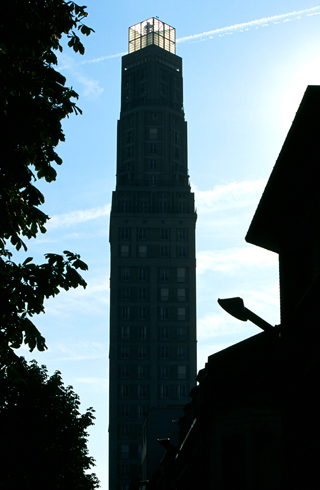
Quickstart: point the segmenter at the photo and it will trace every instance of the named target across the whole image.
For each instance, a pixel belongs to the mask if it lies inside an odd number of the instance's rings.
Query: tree
[[[53,165],[61,165],[62,161],[56,152],[56,146],[65,139],[61,122],[72,113],[78,114],[82,112],[76,105],[77,93],[71,88],[65,86],[66,78],[53,67],[57,64],[56,50],[62,52],[62,38],[66,35],[70,47],[76,52],[85,53],[78,34],[90,35],[92,29],[82,23],[87,16],[86,7],[62,0],[10,0],[6,5],[6,14],[1,17],[0,64],[1,68],[0,89],[0,122],[2,141],[0,156],[0,283],[2,294],[0,309],[0,372],[15,359],[14,348],[19,348],[24,341],[32,351],[35,347],[40,350],[46,349],[45,340],[31,320],[33,315],[44,311],[44,299],[57,295],[61,288],[66,289],[87,285],[77,270],[86,270],[87,266],[77,254],[65,251],[64,255],[46,254],[46,263],[37,266],[29,256],[21,265],[13,261],[12,249],[27,249],[25,239],[35,238],[37,234],[46,232],[45,224],[49,217],[38,208],[44,203],[44,197],[34,184],[39,178],[50,182],[55,181],[57,173]]]
[[[0,426],[1,468],[0,489],[65,490],[75,489],[92,490],[99,487],[99,482],[94,473],[86,473],[94,464],[94,459],[88,455],[87,442],[87,428],[94,424],[94,411],[91,407],[83,414],[79,413],[80,399],[71,386],[65,387],[62,380],[60,372],[56,371],[50,378],[45,366],[39,366],[34,360],[28,365],[24,359],[20,358],[21,363],[27,374],[25,379],[14,377],[12,369],[0,381]]]

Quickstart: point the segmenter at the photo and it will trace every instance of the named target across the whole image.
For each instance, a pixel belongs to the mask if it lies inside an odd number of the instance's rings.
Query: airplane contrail
[[[215,35],[220,35],[230,34],[238,31],[247,30],[253,27],[260,27],[269,23],[285,22],[290,20],[297,19],[302,15],[312,15],[320,13],[320,6],[315,7],[298,11],[294,11],[286,14],[282,14],[269,17],[265,17],[260,19],[244,23],[236,24],[229,26],[208,31],[198,34],[183,37],[176,40],[177,44],[179,41],[180,43]]]
[[[234,33],[235,32],[240,32],[254,27],[256,28],[268,25],[268,23],[278,23],[298,19],[303,15],[307,15],[308,16],[320,14],[320,6],[316,6],[316,7],[292,12],[263,18],[247,22],[224,27],[204,32],[199,34],[195,34],[176,39],[176,43],[181,43],[196,40],[200,40],[207,37],[211,38],[212,36],[217,35],[221,36]],[[116,53],[118,54],[109,55],[89,60],[85,60],[79,63],[80,64],[95,63],[113,58],[121,57],[128,53]]]

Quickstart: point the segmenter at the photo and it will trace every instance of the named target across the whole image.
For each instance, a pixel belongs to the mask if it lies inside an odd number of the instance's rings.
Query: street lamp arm
[[[266,331],[273,329],[274,327],[270,324],[254,313],[250,310],[245,307],[244,304],[243,299],[239,297],[223,299],[218,299],[219,305],[228,313],[232,316],[242,321],[246,321],[249,320],[260,328]]]

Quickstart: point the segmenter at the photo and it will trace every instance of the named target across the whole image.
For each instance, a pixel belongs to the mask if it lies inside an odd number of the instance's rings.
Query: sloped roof
[[[308,86],[274,167],[245,238],[247,242],[278,253],[289,243],[307,230],[308,222],[312,220],[316,209],[320,209],[320,86]]]

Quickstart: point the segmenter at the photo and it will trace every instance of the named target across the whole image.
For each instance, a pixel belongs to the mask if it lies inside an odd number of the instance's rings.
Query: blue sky
[[[57,148],[64,161],[55,184],[38,184],[47,199],[43,209],[51,216],[47,234],[29,242],[28,255],[41,262],[44,253],[70,250],[78,253],[89,266],[89,272],[84,274],[88,289],[63,293],[46,303],[46,313],[35,320],[47,340],[48,352],[30,354],[23,348],[21,353],[48,366],[50,373],[57,369],[61,371],[65,383],[72,385],[81,398],[83,410],[92,405],[96,410],[96,425],[92,428],[89,445],[90,453],[97,461],[96,472],[102,483],[103,490],[107,489],[108,362],[109,274],[109,251],[108,234],[111,193],[115,186],[116,146],[116,127],[120,109],[121,54],[127,53],[128,27],[153,16],[175,27],[177,36],[177,54],[183,58],[184,102],[188,131],[189,171],[197,209],[198,369],[203,367],[208,355],[257,333],[258,329],[252,325],[234,320],[218,306],[216,299],[242,295],[247,307],[273,324],[279,323],[279,302],[277,258],[274,254],[246,244],[244,238],[261,195],[307,85],[320,83],[320,4],[310,0],[227,1],[201,0],[196,4],[191,0],[154,1],[151,8],[141,1],[120,0],[113,2],[88,0],[88,25],[97,31],[85,40],[86,54],[82,58],[65,49],[60,58],[60,69],[80,96],[78,105],[83,109],[83,116],[73,116],[64,123],[66,142]]]

